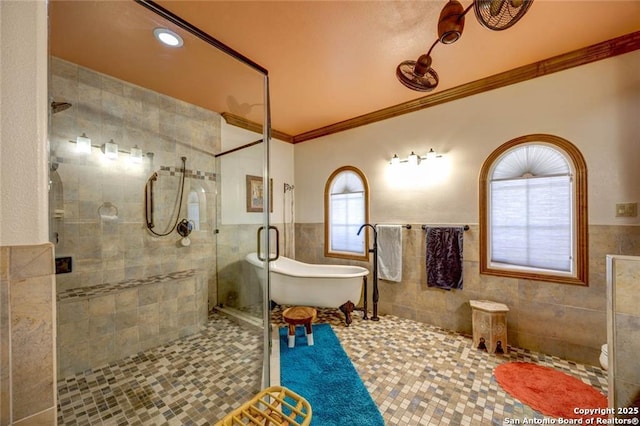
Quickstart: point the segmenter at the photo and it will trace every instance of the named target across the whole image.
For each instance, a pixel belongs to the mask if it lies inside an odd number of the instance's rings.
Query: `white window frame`
[[[553,135],[537,134],[524,136],[505,143],[493,152],[486,160],[481,170],[480,181],[480,272],[484,274],[511,277],[523,279],[582,285],[587,285],[588,268],[587,241],[587,205],[586,164],[579,150],[568,141]],[[554,149],[566,159],[571,177],[570,201],[571,205],[571,264],[568,271],[564,271],[539,267],[516,265],[492,261],[491,200],[491,186],[493,174],[497,166],[504,157],[513,150],[526,145],[545,145]]]
[[[345,195],[343,194],[332,194],[332,189],[334,185],[341,177],[343,173],[348,173],[355,174],[360,180],[362,190],[363,204],[363,211],[358,215],[362,219],[362,223],[354,223],[349,225],[353,227],[358,226],[369,222],[369,187],[368,182],[364,174],[358,168],[351,166],[343,166],[333,172],[325,184],[324,215],[325,232],[324,245],[324,252],[325,256],[347,259],[369,261],[369,254],[368,250],[369,244],[368,232],[364,231],[358,237],[354,229],[354,241],[346,244],[348,245],[359,246],[359,248],[351,250],[337,249],[332,246],[332,230],[333,226],[332,219],[332,196]]]

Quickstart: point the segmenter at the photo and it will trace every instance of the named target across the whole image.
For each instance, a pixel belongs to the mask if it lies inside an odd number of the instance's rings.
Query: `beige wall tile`
[[[143,285],[138,288],[138,306],[141,307],[148,305],[155,304],[159,301],[161,297],[161,293],[162,289],[156,285]]]
[[[140,350],[139,339],[139,330],[137,326],[122,330],[117,333],[115,337],[116,345],[116,353],[117,359],[121,359],[130,355],[136,353]]]
[[[112,333],[115,331],[115,312],[111,313],[102,315],[96,315],[90,316],[89,321],[89,340],[92,340],[104,335]]]
[[[605,261],[607,254],[633,254],[636,247],[640,247],[640,226],[610,226],[598,225],[589,227],[589,286],[580,286],[528,281],[479,274],[479,234],[477,224],[464,234],[464,287],[462,291],[448,292],[431,289],[426,285],[424,235],[418,224],[411,229],[403,234],[403,281],[399,283],[379,282],[380,293],[379,314],[392,314],[421,321],[460,332],[468,332],[470,328],[470,317],[465,302],[471,299],[480,300],[484,299],[504,303],[511,308],[507,318],[510,342],[532,350],[540,350],[551,355],[569,356],[574,360],[599,366],[598,358],[601,346],[606,340],[606,294]],[[296,259],[307,263],[340,263],[338,259],[325,258],[322,251],[324,228],[322,223],[310,224],[295,224]],[[346,262],[367,267],[371,270],[371,262]],[[369,290],[369,310],[373,309]],[[637,300],[635,296],[626,300]],[[640,305],[632,303],[635,309]]]
[[[57,343],[59,347],[72,347],[86,345],[89,341],[89,321],[87,317],[86,319],[70,322],[63,324],[59,324],[57,328]]]
[[[606,320],[606,311],[599,311],[570,307],[565,307],[563,314],[563,320],[560,337],[568,344],[578,345],[585,347],[598,348],[607,341]]]
[[[601,352],[599,345],[597,349],[592,346],[587,346],[578,344],[574,344],[570,342],[564,342],[564,358],[567,359],[573,360],[579,363],[588,364],[593,364],[593,359],[598,359]],[[595,366],[600,367],[599,363]]]
[[[614,402],[613,407],[627,407],[636,406],[632,403],[637,399],[639,388],[637,383],[632,383],[622,380],[618,380],[616,383]]]
[[[11,393],[10,382],[10,357],[9,298],[8,289],[9,281],[3,278],[0,281],[0,424],[5,425],[9,423],[10,409],[10,397]],[[3,253],[8,253],[8,247],[6,251],[2,247]]]
[[[57,415],[56,406],[39,413],[25,419],[21,419],[14,422],[13,424],[17,426],[50,426],[56,424],[57,419]]]
[[[59,379],[75,374],[80,371],[83,371],[91,367],[89,353],[88,342],[84,340],[84,343],[77,343],[73,345],[62,346],[58,346],[57,354],[58,354],[57,360],[58,376]]]
[[[54,382],[55,372],[54,367],[55,333],[54,329],[55,307],[53,297],[54,278],[50,274],[10,282],[11,328],[11,372],[13,417],[18,419],[26,417],[55,405]],[[22,247],[18,249],[20,261],[18,263],[18,276],[30,275],[46,271],[48,267],[36,265],[40,263],[51,266],[51,248],[47,245],[44,249],[40,246],[30,250]],[[26,260],[27,252],[35,258],[31,261]],[[34,266],[34,272],[27,271],[29,265]]]
[[[11,251],[9,247],[0,247],[0,280],[5,281],[9,279],[10,265],[10,255]]]
[[[137,308],[139,304],[138,299],[138,291],[137,287],[132,289],[126,289],[122,291],[115,294],[115,304],[116,312],[132,310]]]
[[[120,310],[116,311],[115,318],[115,331],[118,332],[121,330],[130,328],[138,325],[138,311],[136,307],[135,309],[125,310]]]
[[[616,380],[622,380],[631,383],[636,383],[640,389],[640,368],[638,368],[638,355],[640,352],[640,316],[629,315],[625,314],[615,314],[615,347],[613,351],[610,350],[610,356],[615,356],[616,376]]]
[[[87,299],[78,300],[72,299],[57,302],[57,321],[58,327],[69,324],[88,324],[89,312],[89,300]]]
[[[103,335],[91,340],[88,346],[88,354],[92,367],[111,362],[117,360],[115,348],[115,332]]]
[[[53,260],[53,246],[49,243],[35,246],[17,246],[12,248],[10,258],[10,278],[12,281],[26,279],[33,277],[47,276],[55,273],[55,266]]]
[[[113,315],[116,311],[115,302],[115,295],[111,294],[106,295],[102,295],[98,297],[93,297],[89,299],[89,317],[91,318],[97,316],[109,315]]]
[[[615,274],[614,278],[615,284],[615,306],[616,312],[636,316],[640,316],[640,303],[638,303],[638,297],[640,290],[640,261],[626,261],[618,258],[615,262]]]

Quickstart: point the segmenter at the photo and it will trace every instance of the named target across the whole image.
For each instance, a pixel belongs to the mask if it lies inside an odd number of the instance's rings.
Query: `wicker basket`
[[[218,426],[252,425],[269,426],[274,425],[283,426],[305,426],[310,424],[312,416],[312,410],[310,405],[307,400],[294,392],[282,386],[273,386],[265,389],[256,395],[250,400],[237,409],[230,413],[215,425]]]

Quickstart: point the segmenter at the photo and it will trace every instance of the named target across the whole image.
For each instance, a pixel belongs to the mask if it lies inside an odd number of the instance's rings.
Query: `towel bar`
[[[425,230],[430,226],[434,227],[435,226],[458,226],[456,225],[429,225],[423,224],[422,227],[423,230]],[[469,225],[464,225],[463,227],[464,231],[466,231],[470,229]]]
[[[401,225],[398,226],[402,226],[404,228],[408,229],[412,229],[412,225],[410,224],[405,224]],[[382,225],[387,225],[392,226],[392,224],[375,224],[375,226]]]

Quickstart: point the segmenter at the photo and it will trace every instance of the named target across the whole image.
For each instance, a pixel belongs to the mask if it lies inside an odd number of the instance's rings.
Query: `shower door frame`
[[[262,174],[263,182],[270,182],[270,150],[271,128],[270,95],[268,70],[242,54],[168,10],[151,0],[133,0],[137,3],[170,22],[174,24],[210,45],[253,69],[263,76],[264,101],[263,134],[263,169]],[[270,311],[270,279],[269,256],[265,256],[264,264],[262,270],[265,285],[262,297],[263,307],[263,355],[262,384],[263,388],[270,385],[271,324]],[[264,185],[263,227],[268,230],[270,226],[271,196],[271,190],[270,185]],[[261,240],[261,253],[269,253],[271,232],[264,232],[264,236]]]

